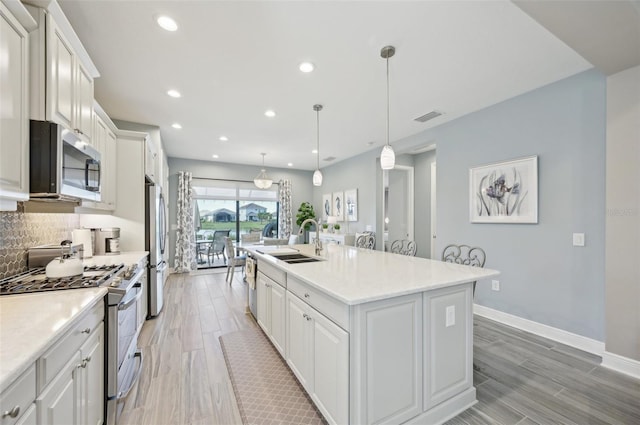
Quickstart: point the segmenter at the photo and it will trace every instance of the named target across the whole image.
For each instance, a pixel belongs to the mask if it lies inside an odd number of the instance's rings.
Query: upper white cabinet
[[[100,75],[56,2],[49,2],[46,9],[27,5],[29,11],[37,21],[38,29],[30,34],[30,56],[32,64],[30,75],[31,94],[30,99],[30,115],[32,119],[53,121],[77,133],[86,143],[92,143],[93,116],[94,79]]]
[[[152,181],[157,184],[161,184],[161,182],[158,178],[158,170],[159,156],[156,148],[151,138],[149,138],[146,143],[145,158],[145,175]]]
[[[21,6],[24,13],[20,21],[5,4],[0,3],[0,69],[0,91],[1,95],[0,108],[0,210],[15,210],[17,206],[16,201],[28,200],[29,194],[28,168],[29,164],[28,113],[28,81],[27,77],[29,67],[28,42],[29,38],[28,33],[23,24],[24,17],[34,27],[36,22],[26,12],[20,3],[12,7]]]

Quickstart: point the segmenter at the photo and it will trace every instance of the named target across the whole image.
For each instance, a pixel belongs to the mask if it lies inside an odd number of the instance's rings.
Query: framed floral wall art
[[[329,193],[328,194],[324,194],[322,200],[322,218],[324,222],[326,222],[329,216],[333,215],[332,214],[332,206],[333,204],[332,199],[332,195],[333,194]]]
[[[358,221],[358,210],[357,193],[357,189],[353,189],[351,190],[347,190],[344,192],[345,210],[345,216],[346,221]]]
[[[470,168],[469,175],[469,187],[470,222],[475,223],[538,223],[538,172],[537,155],[518,159]]]
[[[345,218],[344,211],[345,206],[344,203],[344,192],[333,192],[332,195],[333,204],[332,205],[332,215],[337,217],[335,219],[339,222],[344,221],[344,216]]]

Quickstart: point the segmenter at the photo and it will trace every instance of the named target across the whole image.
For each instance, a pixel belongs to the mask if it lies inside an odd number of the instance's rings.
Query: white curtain
[[[291,197],[292,185],[290,180],[287,179],[279,181],[279,191],[278,195],[279,199],[279,213],[278,222],[279,236],[282,238],[289,238],[292,232],[292,202]]]
[[[175,272],[189,272],[197,268],[195,254],[195,240],[194,217],[192,179],[192,173],[183,171],[179,171],[178,176],[177,213],[177,224],[176,245],[174,266]]]

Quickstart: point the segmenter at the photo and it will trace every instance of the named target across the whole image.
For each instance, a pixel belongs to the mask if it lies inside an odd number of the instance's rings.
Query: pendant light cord
[[[317,168],[319,171],[319,154],[320,156],[319,149],[319,114],[320,110],[319,109],[315,112],[317,112],[317,151]]]
[[[386,78],[387,78],[386,84],[387,88],[387,141],[387,146],[389,146],[390,133],[389,128],[390,107],[389,86],[389,57],[387,57],[386,60],[386,70],[387,74]]]

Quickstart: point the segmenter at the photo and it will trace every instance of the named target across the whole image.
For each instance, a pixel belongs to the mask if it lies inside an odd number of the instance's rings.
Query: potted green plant
[[[296,225],[301,226],[304,221],[308,219],[315,219],[316,217],[313,207],[309,202],[303,202],[298,209],[296,217]],[[311,227],[311,223],[306,223],[304,227],[305,233],[305,242],[307,239],[307,233]],[[319,231],[319,228],[314,230]]]
[[[336,224],[338,223],[334,224],[333,228],[334,228],[335,233],[340,233],[340,228],[341,228],[340,224]]]
[[[328,230],[328,226],[330,226],[326,223],[323,223],[322,225],[322,229],[323,233],[326,233]]]

